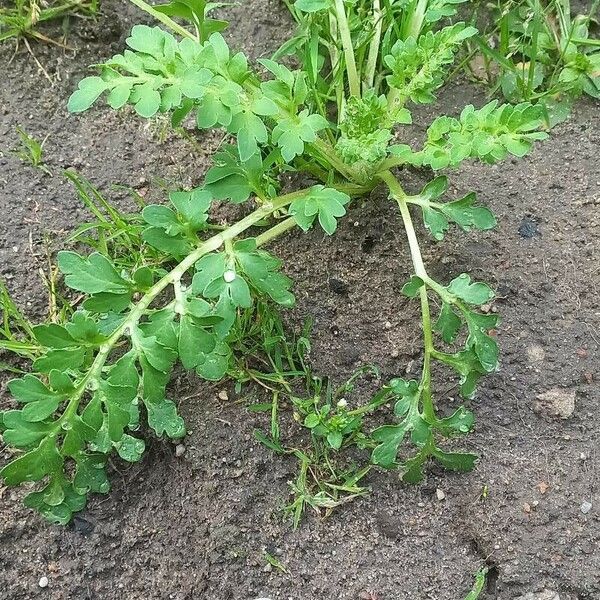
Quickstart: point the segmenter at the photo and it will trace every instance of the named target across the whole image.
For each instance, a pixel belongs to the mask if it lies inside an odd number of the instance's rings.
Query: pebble
[[[527,347],[527,353],[528,359],[530,363],[535,363],[542,362],[545,357],[545,350],[541,345],[537,344],[533,344]]]
[[[48,577],[44,576],[42,577],[41,577],[38,583],[38,584],[40,588],[44,588],[48,587],[49,583],[49,581]]]
[[[229,393],[225,390],[221,390],[218,394],[218,398],[223,401],[227,401],[229,399],[228,394]]]
[[[570,418],[575,409],[575,402],[576,394],[574,389],[553,388],[537,396],[533,407],[535,412],[547,414],[554,417],[558,417],[564,419]]]
[[[446,495],[444,491],[442,489],[438,488],[436,490],[436,496],[439,501],[443,501],[446,497]]]
[[[186,449],[185,445],[181,444],[177,444],[177,445],[175,449],[175,456],[177,457],[181,457],[185,453]]]
[[[585,501],[581,504],[580,509],[582,513],[583,514],[587,514],[591,511],[592,507],[592,503],[588,501]]]

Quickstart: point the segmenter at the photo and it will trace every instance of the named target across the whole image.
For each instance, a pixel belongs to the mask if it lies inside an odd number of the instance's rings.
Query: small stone
[[[445,500],[446,496],[445,492],[442,489],[438,488],[436,490],[436,496],[439,502]]]
[[[581,504],[580,509],[583,515],[587,514],[591,511],[592,507],[592,503],[588,501],[585,501]]]
[[[390,356],[393,358],[395,358],[399,357],[399,351],[397,349],[393,349],[390,353]]]
[[[44,576],[42,577],[41,577],[38,583],[38,584],[40,588],[44,588],[48,587],[49,583],[49,581],[48,577]]]
[[[218,394],[218,398],[223,401],[227,401],[229,399],[228,394],[229,393],[225,390],[221,390]]]
[[[564,419],[570,418],[575,409],[575,389],[553,388],[537,396],[533,407],[535,412],[544,413],[550,416],[557,417]]]
[[[544,361],[545,356],[545,352],[543,347],[538,344],[533,344],[527,347],[527,352],[528,358],[530,363],[535,363]]]
[[[384,325],[386,329],[391,329],[392,325],[390,321],[386,321]]]
[[[530,513],[531,511],[531,505],[527,502],[523,504],[523,511],[526,513]]]
[[[175,449],[175,456],[177,457],[181,457],[185,453],[186,449],[185,445],[181,444],[177,444],[177,445]]]
[[[546,493],[550,487],[549,484],[543,481],[539,483],[537,487],[542,495]]]

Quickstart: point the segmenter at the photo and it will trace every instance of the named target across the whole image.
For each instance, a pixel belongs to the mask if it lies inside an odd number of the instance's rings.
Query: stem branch
[[[79,384],[75,392],[69,401],[64,413],[57,422],[52,432],[56,434],[75,414],[84,394],[87,389],[96,387],[107,359],[114,347],[121,337],[135,328],[147,309],[157,296],[170,285],[174,285],[176,290],[182,276],[189,269],[203,256],[217,249],[266,217],[289,204],[296,198],[307,193],[307,190],[301,190],[277,198],[264,204],[259,208],[241,220],[203,242],[191,253],[150,288],[132,309],[129,315],[104,343],[99,347],[98,352],[91,366]],[[292,227],[294,223],[292,219],[287,219],[257,237],[257,241],[263,244]]]
[[[431,382],[431,355],[434,350],[430,311],[426,285],[422,285],[419,291],[420,295],[424,346],[424,358],[421,382],[421,397],[425,419],[430,423],[434,423],[436,419],[432,397]],[[395,177],[387,170],[378,175],[388,186],[392,197],[397,201],[403,221],[407,236],[412,260],[416,275],[429,284],[431,280],[427,274],[423,261],[417,237],[407,203],[408,197]]]

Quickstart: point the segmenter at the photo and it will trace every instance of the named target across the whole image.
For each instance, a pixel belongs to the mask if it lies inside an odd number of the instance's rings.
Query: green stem
[[[193,34],[177,23],[168,16],[158,11],[143,0],[129,0],[135,5],[162,23],[173,31],[184,37],[186,37],[195,41],[199,41],[197,37]]]
[[[430,424],[434,424],[437,420],[432,397],[431,378],[431,356],[434,349],[433,345],[433,341],[429,303],[426,286],[420,287],[420,294],[424,343],[424,359],[421,386],[422,393],[421,395],[425,418]]]
[[[350,93],[352,96],[361,97],[360,84],[356,66],[354,52],[349,25],[346,14],[343,0],[335,0],[335,11],[339,33],[344,53]]]
[[[336,42],[338,35],[338,29],[335,15],[331,12],[329,12],[330,35],[332,42],[327,44],[329,52],[332,72],[332,79],[335,81],[338,75],[339,70],[341,67],[341,63],[339,55],[339,51]],[[343,113],[344,94],[343,85],[336,85],[335,88],[337,112],[339,118]],[[340,74],[341,79],[343,82],[343,75]]]
[[[296,220],[292,217],[290,217],[280,222],[255,238],[257,246],[261,246],[266,244],[275,238],[279,236],[285,232],[291,229],[296,225]]]
[[[374,32],[370,44],[365,71],[364,84],[363,89],[365,91],[373,87],[381,40],[383,18],[381,13],[380,0],[373,0],[373,16]]]
[[[318,139],[311,144],[323,157],[330,166],[344,177],[351,181],[355,179],[354,173],[352,167],[343,162],[333,147],[326,141],[321,139]]]
[[[407,39],[408,37],[412,37],[416,40],[420,34],[423,24],[424,18],[428,5],[428,0],[417,0],[417,3],[414,9],[411,13],[408,21],[403,29],[403,39]]]
[[[427,294],[427,288],[424,284],[420,289],[420,295],[424,344],[424,358],[421,382],[421,397],[425,419],[430,423],[436,422],[435,409],[432,398],[431,381],[431,355],[434,349],[429,302]],[[380,178],[387,184],[391,194],[398,204],[407,236],[415,274],[428,284],[431,280],[427,274],[422,257],[418,241],[407,202],[407,195],[398,181],[388,170],[379,174]]]

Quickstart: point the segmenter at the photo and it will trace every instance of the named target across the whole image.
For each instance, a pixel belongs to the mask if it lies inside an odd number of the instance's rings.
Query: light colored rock
[[[592,503],[588,501],[585,501],[581,504],[580,509],[583,514],[587,514],[591,511],[592,507]]]
[[[530,592],[524,595],[515,598],[515,600],[561,600],[559,594],[553,590],[545,589],[540,592]]]
[[[177,445],[175,449],[175,456],[177,457],[181,457],[185,453],[186,449],[185,445],[181,444],[177,444]]]
[[[443,501],[446,497],[446,495],[444,491],[442,489],[438,488],[436,490],[436,496],[439,501]]]
[[[537,363],[543,361],[545,357],[545,353],[544,349],[541,345],[537,344],[533,344],[527,347],[527,355],[530,363]]]
[[[533,407],[536,412],[559,418],[566,419],[572,415],[575,409],[575,399],[576,395],[574,389],[553,388],[537,396]]]
[[[228,399],[228,392],[225,390],[221,390],[218,394],[218,398],[223,401],[227,401]]]
[[[44,588],[48,587],[49,583],[49,581],[48,577],[44,576],[40,578],[38,584],[40,588]]]

